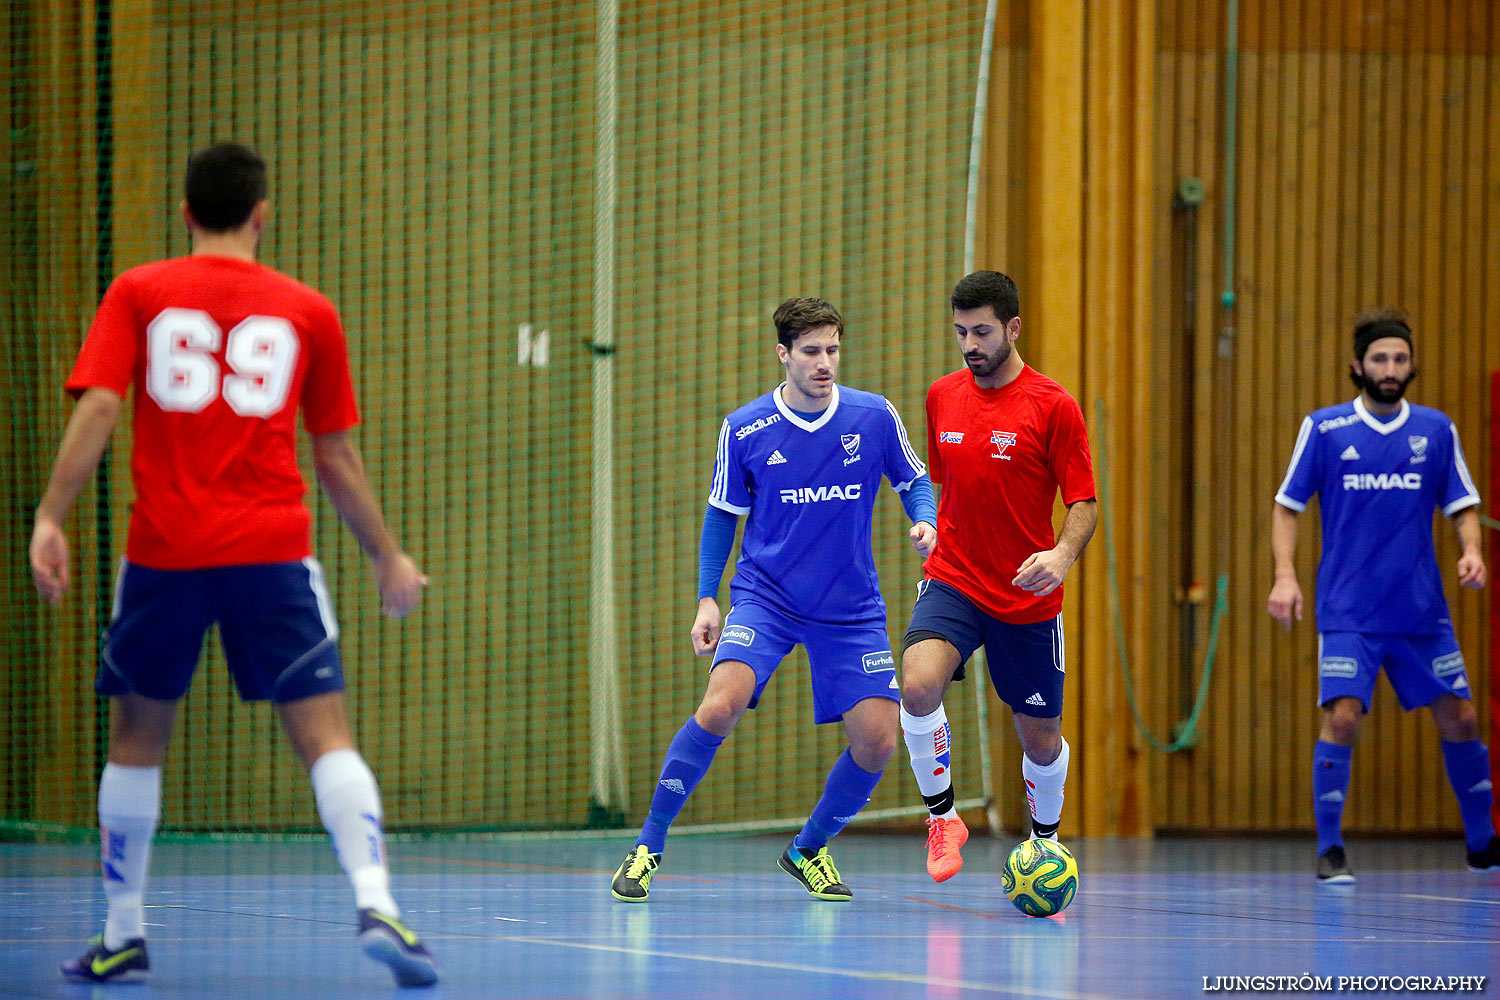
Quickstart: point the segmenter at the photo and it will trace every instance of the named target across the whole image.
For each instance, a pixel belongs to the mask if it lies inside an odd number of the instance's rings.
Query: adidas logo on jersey
[[[1340,456],[1343,461],[1351,461],[1358,460],[1360,456],[1356,448],[1351,444]]]
[[[1038,691],[1026,700],[1025,704],[1045,707],[1046,703]]]
[[[785,464],[787,461],[778,449],[773,451],[773,452],[767,460],[766,465],[772,465]]]
[[[686,790],[682,781],[678,778],[662,779],[659,784],[670,791],[680,795],[686,795]]]

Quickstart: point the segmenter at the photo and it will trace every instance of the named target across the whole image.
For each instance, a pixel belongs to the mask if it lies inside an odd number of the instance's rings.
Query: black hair
[[[248,221],[255,206],[268,196],[265,161],[250,147],[236,142],[220,142],[197,151],[189,157],[185,180],[185,193],[189,210],[198,226],[211,232],[223,232],[239,228]]]

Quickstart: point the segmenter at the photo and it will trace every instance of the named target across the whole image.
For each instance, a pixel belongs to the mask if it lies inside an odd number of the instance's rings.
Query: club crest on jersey
[[[1407,438],[1413,454],[1410,462],[1414,464],[1425,461],[1425,453],[1428,443],[1428,438],[1420,435],[1412,435]]]
[[[862,456],[858,454],[860,443],[860,434],[857,433],[841,435],[841,442],[845,451],[850,457],[844,460],[843,465],[846,467],[852,463],[860,461]]]
[[[941,432],[939,436],[939,443],[961,444],[964,437],[964,432],[946,431],[948,432]]]
[[[996,448],[991,457],[1010,460],[1005,452],[1016,443],[1017,437],[1016,432],[998,431],[992,431],[991,442]]]

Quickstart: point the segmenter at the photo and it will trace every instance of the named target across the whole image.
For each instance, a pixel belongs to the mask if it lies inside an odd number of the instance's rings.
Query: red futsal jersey
[[[989,615],[1010,624],[1036,623],[1055,617],[1062,608],[1062,587],[1042,597],[1011,584],[1026,557],[1054,547],[1053,506],[1059,487],[1065,505],[1095,498],[1090,454],[1082,412],[1076,400],[1056,382],[1026,365],[1016,379],[1000,389],[978,388],[968,368],[943,376],[932,385],[927,396],[928,462],[932,480],[942,486],[938,514],[938,543],[924,565],[925,575],[952,585]]]
[[[133,564],[169,570],[300,560],[310,555],[310,515],[302,499],[306,490],[296,459],[296,412],[301,405],[305,428],[313,434],[346,430],[358,422],[343,331],[332,302],[309,287],[258,263],[212,255],[195,255],[143,265],[124,272],[107,290],[65,388],[75,394],[100,386],[123,396],[135,386],[132,474],[135,490],[126,554]]]

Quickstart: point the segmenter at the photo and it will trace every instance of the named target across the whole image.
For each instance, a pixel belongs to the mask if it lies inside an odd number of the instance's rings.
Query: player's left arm
[[[1457,534],[1462,551],[1457,566],[1460,585],[1474,589],[1483,588],[1487,581],[1487,570],[1482,554],[1480,520],[1477,506],[1471,506],[1459,512],[1453,518]]]
[[[373,563],[384,614],[398,618],[404,617],[417,606],[429,581],[409,555],[403,551],[388,527],[370,486],[360,455],[344,430],[312,435],[313,457],[318,480],[336,509]]]
[[[889,400],[884,400],[889,421],[884,452],[885,474],[900,497],[912,524],[909,535],[912,547],[925,559],[930,555],[937,542],[936,518],[937,509],[931,479],[926,468],[914,450],[898,411]]]
[[[36,511],[34,529],[29,549],[30,564],[36,588],[45,600],[56,603],[67,590],[70,582],[68,545],[62,525],[78,496],[95,471],[118,419],[123,399],[110,388],[94,387],[84,391],[66,427],[45,493]]]
[[[1098,517],[1097,499],[1091,498],[1069,504],[1062,528],[1052,549],[1032,554],[1022,563],[1012,584],[1042,597],[1050,593],[1063,583],[1068,572],[1080,555],[1095,531]]]
[[[1048,438],[1048,463],[1068,510],[1053,548],[1030,555],[1017,569],[1013,585],[1043,597],[1058,588],[1094,533],[1099,517],[1086,429],[1081,409],[1072,396],[1062,395],[1049,412],[1052,424]]]

